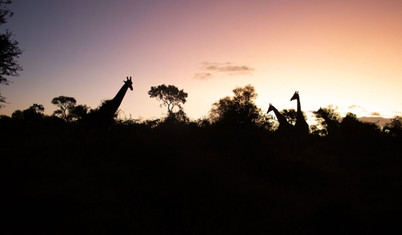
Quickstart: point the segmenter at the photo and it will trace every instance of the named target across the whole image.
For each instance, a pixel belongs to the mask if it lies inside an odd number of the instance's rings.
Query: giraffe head
[[[127,79],[128,80],[124,81],[126,87],[127,86],[129,88],[131,89],[129,90],[133,90],[132,83],[133,85],[132,78],[133,77],[127,77]]]
[[[299,93],[300,92],[296,91],[295,92],[291,99],[289,100],[291,101],[297,99],[299,99]]]
[[[267,113],[267,114],[275,109],[274,108],[274,107],[270,102],[269,107]]]
[[[320,117],[327,117],[328,115],[328,114],[325,110],[320,107],[317,111],[314,112],[314,114],[318,115]]]

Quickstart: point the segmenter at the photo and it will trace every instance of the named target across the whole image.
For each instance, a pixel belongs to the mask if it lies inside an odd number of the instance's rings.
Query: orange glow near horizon
[[[257,105],[265,112],[270,102],[280,109],[297,107],[290,99],[295,90],[300,91],[303,110],[308,112],[330,105],[338,106],[341,113],[352,112],[360,116],[369,116],[375,112],[386,118],[402,114],[402,43],[402,1],[382,1],[316,1],[312,0],[290,1],[178,1],[136,2],[118,1],[114,4],[102,3],[91,9],[92,4],[77,3],[67,7],[58,2],[51,6],[55,12],[43,15],[39,22],[33,22],[35,11],[28,12],[22,3],[15,3],[14,15],[9,26],[24,51],[20,61],[24,69],[19,78],[11,79],[15,82],[9,86],[2,86],[1,92],[10,104],[0,110],[0,114],[10,115],[17,109],[25,109],[34,103],[43,104],[48,115],[56,108],[49,103],[52,98],[61,95],[74,96],[78,102],[95,108],[103,99],[112,98],[123,84],[125,76],[133,76],[134,91],[128,91],[121,106],[122,118],[159,118],[167,113],[157,101],[149,98],[147,92],[152,85],[171,84],[189,93],[188,101],[184,106],[186,113],[193,119],[207,116],[212,104],[221,98],[230,95],[235,87],[252,84],[258,93]],[[253,69],[245,74],[240,71],[206,71],[201,64],[206,62],[222,64],[229,62],[236,66],[245,66]],[[212,73],[207,79],[195,79],[197,73]],[[31,30],[34,24],[41,25],[40,34]],[[52,31],[57,27],[63,31]]]

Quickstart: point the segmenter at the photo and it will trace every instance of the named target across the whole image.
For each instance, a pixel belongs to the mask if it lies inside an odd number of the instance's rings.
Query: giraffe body
[[[271,104],[270,103],[267,113],[273,111],[275,115],[276,116],[279,123],[278,132],[287,133],[292,132],[294,128],[280,112]]]
[[[321,107],[319,110],[314,113],[321,115],[319,116],[324,119],[325,123],[327,126],[327,135],[330,136],[334,136],[338,131],[339,133],[340,124],[339,122],[330,118],[329,117],[327,112],[325,112]]]
[[[123,99],[128,89],[133,90],[132,84],[132,78],[127,77],[127,81],[124,81],[124,84],[113,99],[104,101],[102,105],[90,115],[90,122],[94,123],[103,124],[101,123],[106,124],[112,122],[120,105],[121,105]]]
[[[132,80],[131,76],[129,79],[128,76],[126,81],[124,81],[124,84],[113,99],[111,100],[106,101],[102,107],[98,110],[106,117],[114,117],[118,109],[121,104],[124,97],[128,89],[133,90],[132,84]]]

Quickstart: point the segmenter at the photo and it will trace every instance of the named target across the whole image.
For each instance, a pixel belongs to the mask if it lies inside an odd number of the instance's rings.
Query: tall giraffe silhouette
[[[280,112],[270,103],[269,106],[267,113],[271,112],[272,111],[274,112],[276,116],[279,123],[278,130],[278,132],[283,132],[281,133],[288,132],[289,132],[293,130],[294,128]]]
[[[101,107],[96,111],[98,118],[105,120],[112,120],[116,114],[117,111],[128,89],[133,90],[132,83],[133,85],[132,78],[128,76],[126,81],[122,81],[124,82],[124,84],[113,99],[104,101]]]
[[[299,93],[297,90],[289,101],[297,100],[297,111],[295,127],[297,133],[302,135],[310,133],[309,132],[309,126],[305,119],[301,109],[301,106]]]

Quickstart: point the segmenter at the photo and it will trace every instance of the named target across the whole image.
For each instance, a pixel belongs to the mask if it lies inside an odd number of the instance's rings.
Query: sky
[[[296,108],[296,101],[289,101],[295,91],[299,91],[302,109],[307,113],[329,105],[336,106],[341,114],[352,112],[360,116],[379,116],[389,118],[402,113],[402,0],[339,0],[335,1],[301,0],[118,0],[111,1],[100,0],[14,0],[10,8],[15,14],[2,28],[11,29],[23,53],[18,61],[24,70],[16,77],[9,78],[14,82],[7,86],[0,86],[1,94],[7,98],[7,105],[0,110],[0,114],[10,115],[17,109],[23,110],[35,103],[44,105],[46,114],[51,114],[56,108],[51,102],[52,98],[62,95],[74,97],[78,103],[95,108],[104,100],[114,98],[127,76],[132,76],[134,91],[128,91],[120,107],[119,118],[150,119],[159,118],[167,115],[167,109],[159,106],[160,102],[148,96],[149,87],[163,84],[174,85],[188,93],[188,98],[183,110],[193,119],[207,117],[213,103],[226,96],[231,96],[234,88],[252,84],[258,94],[255,104],[265,112],[270,102],[279,109]]]

